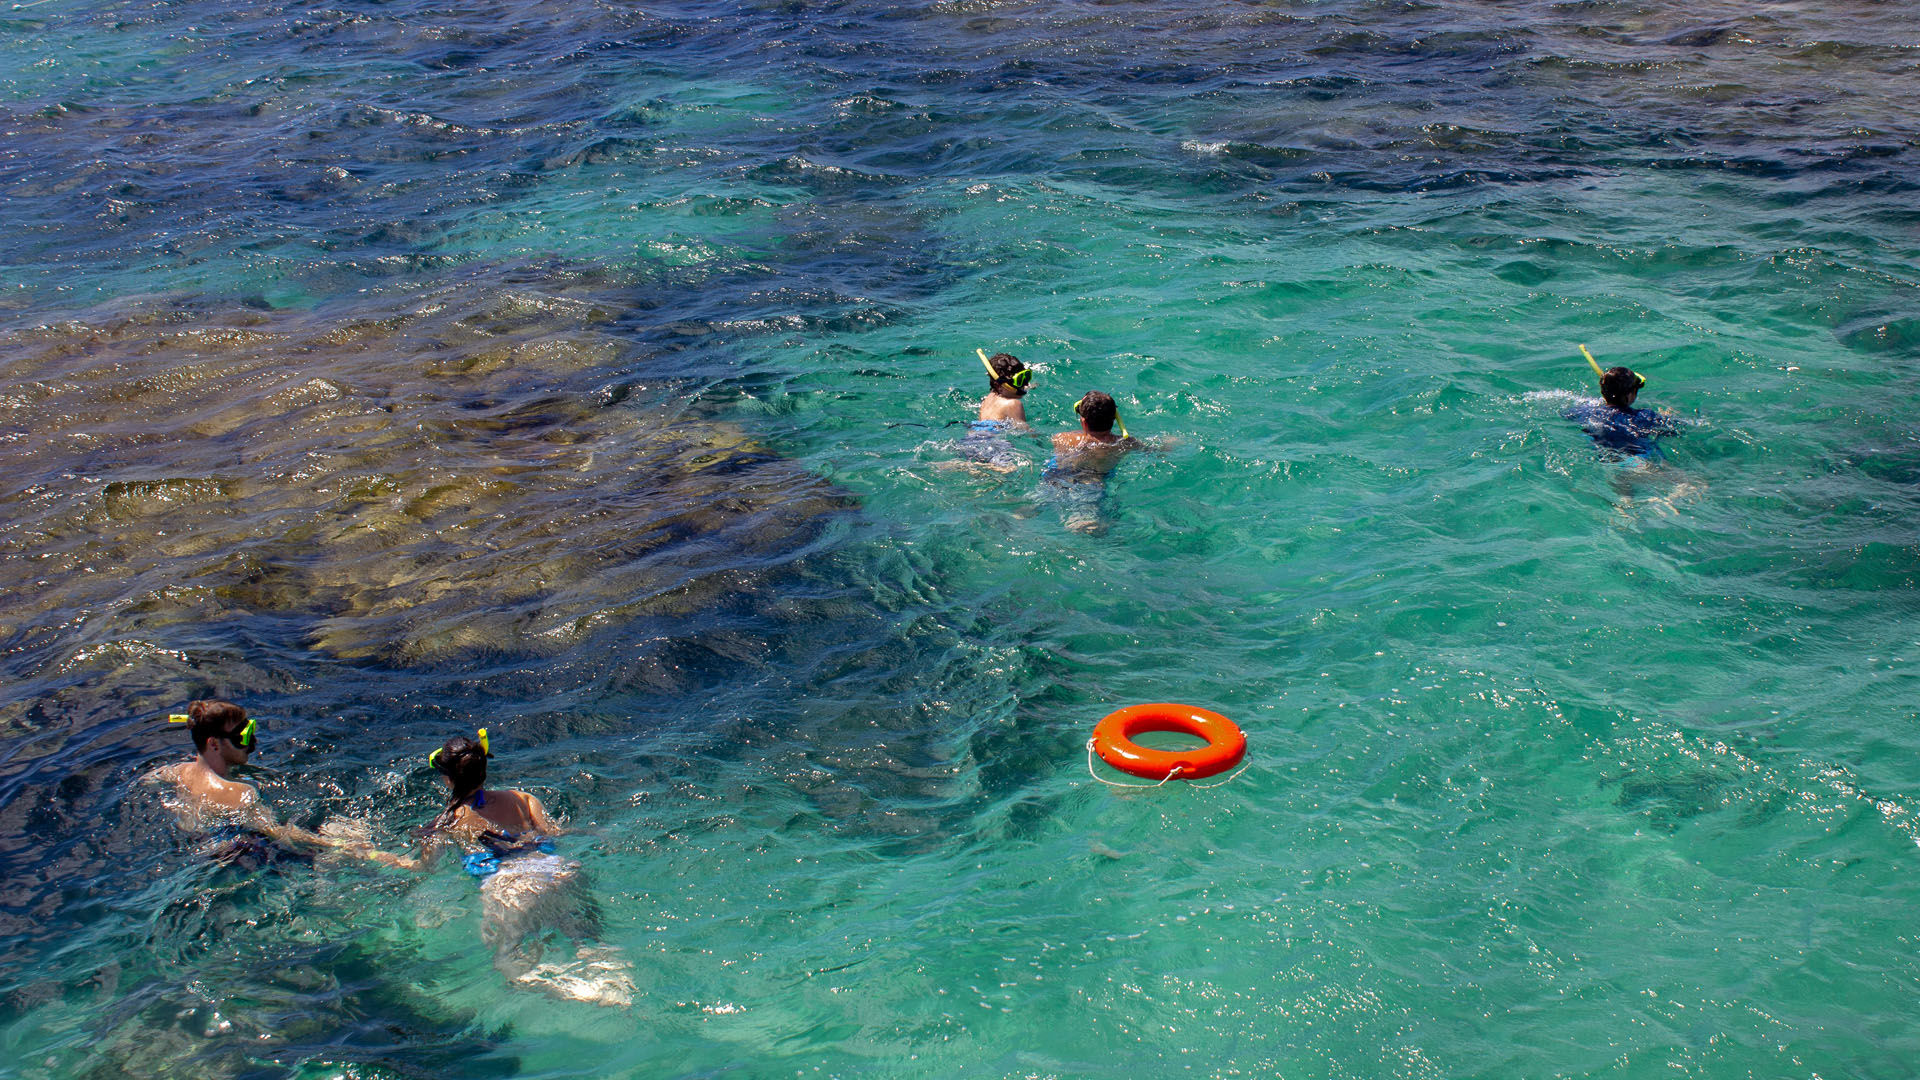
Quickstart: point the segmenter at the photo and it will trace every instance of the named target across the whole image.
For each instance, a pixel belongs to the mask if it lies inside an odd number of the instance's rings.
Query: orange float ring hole
[[[1165,780],[1177,774],[1182,779],[1204,778],[1232,769],[1245,757],[1246,739],[1237,725],[1223,715],[1199,707],[1170,703],[1153,703],[1126,707],[1108,715],[1095,726],[1092,749],[1110,766],[1128,774],[1154,780]],[[1195,736],[1206,741],[1204,746],[1173,750],[1154,750],[1135,743],[1134,736],[1155,731],[1173,732]]]

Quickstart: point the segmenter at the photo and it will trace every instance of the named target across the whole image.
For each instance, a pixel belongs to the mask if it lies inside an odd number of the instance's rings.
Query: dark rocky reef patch
[[[278,615],[298,622],[297,642],[337,658],[403,665],[484,653],[555,652],[610,623],[644,614],[685,614],[742,587],[804,545],[821,518],[846,508],[844,497],[730,424],[699,416],[671,394],[606,393],[596,383],[645,363],[604,328],[613,314],[590,302],[502,287],[465,304],[440,296],[390,314],[335,322],[248,310],[183,314],[162,304],[137,313],[44,326],[0,341],[0,438],[9,443],[7,476],[0,478],[0,590],[13,597],[0,612],[0,639],[13,652],[61,663],[84,649],[158,647],[172,629]]]

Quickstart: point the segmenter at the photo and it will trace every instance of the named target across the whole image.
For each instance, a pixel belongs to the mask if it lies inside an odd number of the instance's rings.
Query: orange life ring
[[[1246,756],[1245,734],[1229,719],[1210,710],[1181,704],[1155,703],[1130,706],[1109,714],[1097,724],[1092,737],[1093,749],[1108,765],[1132,775],[1158,780],[1166,780],[1177,770],[1182,779],[1204,778],[1232,769]],[[1135,735],[1154,731],[1168,731],[1192,735],[1207,740],[1204,746],[1183,750],[1165,751],[1145,748],[1131,741]]]

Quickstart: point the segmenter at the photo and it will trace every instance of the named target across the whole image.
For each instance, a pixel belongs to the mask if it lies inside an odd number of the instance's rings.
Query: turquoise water
[[[0,308],[4,697],[0,699],[0,1076],[1904,1077],[1914,1075],[1915,631],[1920,149],[1920,21],[1890,5],[1068,4],[252,7],[39,5],[0,17],[8,283]],[[247,876],[200,863],[138,776],[183,751],[154,717],[216,692],[268,718],[255,781],[288,819],[362,818],[392,846],[441,805],[423,755],[452,732],[489,725],[498,781],[534,790],[559,811],[642,994],[630,1009],[597,1009],[510,990],[490,966],[471,880],[294,864]],[[945,468],[982,387],[974,347],[1015,352],[1038,370],[1028,414],[1043,432],[1069,427],[1081,392],[1111,391],[1131,431],[1173,441],[1119,468],[1103,536],[1067,531],[1029,469],[993,479]],[[1224,786],[1117,790],[1088,775],[1087,733],[1113,707],[1163,699],[1218,708],[1247,730],[1250,765]],[[1559,411],[1593,387],[1577,344],[1648,375],[1642,398],[1689,421],[1653,468],[1605,462]]]

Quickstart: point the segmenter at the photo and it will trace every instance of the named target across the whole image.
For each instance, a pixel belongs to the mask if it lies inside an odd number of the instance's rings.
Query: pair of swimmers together
[[[257,723],[241,705],[204,699],[168,719],[188,724],[195,754],[189,761],[156,769],[146,779],[164,786],[169,806],[184,830],[211,838],[205,854],[228,865],[271,861],[329,851],[394,868],[425,871],[451,846],[465,849],[464,869],[478,879],[482,904],[481,941],[494,951],[494,964],[511,983],[568,999],[623,1006],[633,1001],[631,971],[615,949],[593,946],[599,935],[597,911],[585,891],[579,865],[555,854],[553,840],[563,832],[537,797],[519,790],[486,788],[490,744],[484,727],[475,738],[454,737],[426,759],[450,791],[445,809],[415,832],[421,843],[417,855],[401,855],[376,849],[359,823],[327,822],[318,833],[279,822],[253,785],[234,778],[233,769],[245,765],[257,746]],[[543,940],[550,931],[565,934],[577,944],[573,961],[542,963]]]
[[[1074,406],[1080,428],[1055,434],[1052,439],[1053,456],[1046,462],[1041,475],[1043,497],[1060,506],[1068,529],[1096,534],[1105,528],[1101,505],[1105,480],[1127,453],[1140,449],[1164,447],[1169,440],[1142,441],[1129,435],[1110,394],[1091,390]],[[1016,357],[1004,352],[989,356],[982,350],[976,350],[989,375],[989,386],[969,433],[956,450],[966,465],[1009,474],[1026,464],[1011,442],[1010,435],[1031,432],[1022,402],[1031,385],[1033,372]]]

